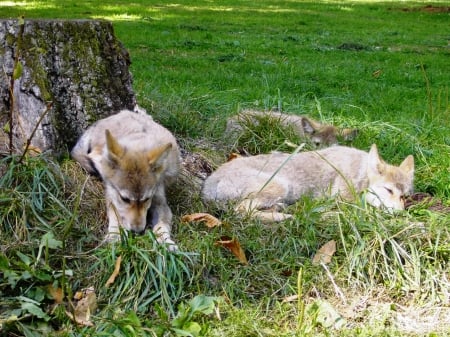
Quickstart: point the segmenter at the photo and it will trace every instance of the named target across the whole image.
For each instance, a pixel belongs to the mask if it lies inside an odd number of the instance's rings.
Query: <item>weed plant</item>
[[[177,2],[137,0],[133,1],[0,1],[0,17],[6,18],[105,19],[113,21],[115,32],[130,53],[137,101],[156,119],[175,133],[184,149],[202,154],[214,167],[223,163],[230,152],[264,153],[276,150],[292,152],[301,142],[287,129],[268,123],[247,126],[244,132],[232,138],[224,135],[227,118],[244,109],[276,110],[306,116],[341,127],[359,128],[359,135],[350,145],[367,151],[374,142],[385,160],[398,165],[409,153],[415,155],[415,191],[429,193],[434,199],[415,204],[400,214],[386,214],[367,206],[360,198],[351,203],[336,198],[312,199],[306,196],[287,209],[294,218],[271,226],[234,214],[232,205],[226,210],[201,203],[198,183],[185,175],[169,194],[174,217],[174,236],[181,250],[175,254],[156,244],[152,233],[139,237],[124,235],[114,246],[103,243],[106,221],[102,182],[87,176],[71,159],[58,163],[44,155],[26,158],[19,164],[15,158],[3,158],[0,164],[0,336],[9,336],[319,336],[446,336],[450,328],[449,273],[450,153],[448,83],[448,4],[444,2],[412,2],[263,1],[229,0],[218,2],[181,0]],[[91,285],[96,291],[98,308],[89,314],[93,326],[75,324],[66,313],[77,292]],[[222,220],[221,227],[207,228],[202,223],[181,223],[182,214],[207,211]],[[216,242],[226,237],[240,241],[249,263],[243,264]],[[322,246],[333,239],[338,247],[329,264],[314,264],[311,259]],[[119,256],[123,259],[116,279],[108,286],[104,286],[113,272]],[[440,203],[440,212],[429,207],[436,202]],[[60,303],[55,290],[63,292]]]

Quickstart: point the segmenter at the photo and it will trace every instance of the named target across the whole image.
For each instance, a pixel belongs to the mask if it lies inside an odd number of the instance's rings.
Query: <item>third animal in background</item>
[[[320,123],[308,117],[299,115],[293,115],[272,111],[244,110],[237,115],[230,118],[227,122],[226,133],[230,134],[243,132],[245,128],[255,126],[265,121],[276,123],[285,128],[291,128],[298,137],[302,139],[309,139],[313,145],[317,147],[324,147],[338,144],[340,140],[345,141],[353,140],[358,135],[358,130],[350,128],[338,128],[332,125]]]

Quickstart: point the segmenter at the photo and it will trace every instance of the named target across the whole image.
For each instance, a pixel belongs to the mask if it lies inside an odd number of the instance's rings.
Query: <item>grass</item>
[[[445,336],[450,328],[449,285],[449,211],[435,212],[424,202],[394,216],[367,209],[362,201],[347,203],[339,199],[314,200],[305,197],[289,208],[295,218],[270,227],[211,205],[203,205],[191,185],[177,187],[170,193],[175,222],[174,235],[182,251],[174,255],[156,244],[150,232],[143,237],[122,236],[122,241],[114,246],[102,245],[106,221],[101,183],[83,173],[71,160],[58,163],[43,156],[26,158],[22,163],[5,157],[0,185],[0,336],[137,336]],[[288,113],[305,114],[324,122],[361,130],[351,145],[366,150],[375,142],[385,160],[397,164],[408,154],[414,154],[416,167],[415,191],[426,192],[450,207],[450,155],[448,83],[448,12],[430,11],[434,7],[448,8],[448,2],[409,2],[263,1],[227,0],[218,2],[202,1],[38,1],[0,1],[0,17],[53,18],[99,18],[113,21],[116,34],[131,54],[134,85],[139,104],[173,132],[187,150],[199,153],[215,166],[224,162],[228,153],[242,148],[252,153],[276,150],[292,151],[285,141],[297,144],[301,141],[288,130],[264,123],[237,138],[224,137],[226,119],[242,109],[278,109]],[[94,326],[80,326],[71,321],[65,311],[75,311],[75,293],[90,286],[95,288],[97,308],[88,315]],[[219,217],[225,225],[210,230],[202,225],[181,223],[182,214],[207,211]],[[231,253],[215,244],[221,237],[238,238],[250,263],[243,266]],[[334,239],[338,247],[330,265],[314,265],[311,259],[321,246]],[[120,256],[122,260],[119,273],[111,285],[105,286]],[[335,317],[346,324],[335,325]]]

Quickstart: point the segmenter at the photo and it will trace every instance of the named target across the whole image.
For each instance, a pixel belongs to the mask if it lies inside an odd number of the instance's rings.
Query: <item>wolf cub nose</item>
[[[145,229],[143,230],[139,230],[131,229],[132,233],[138,235],[143,235],[145,231]]]

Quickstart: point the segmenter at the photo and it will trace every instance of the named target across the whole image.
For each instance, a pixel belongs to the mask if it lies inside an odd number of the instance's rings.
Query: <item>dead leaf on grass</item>
[[[118,275],[119,274],[122,257],[120,256],[118,256],[115,263],[115,267],[113,272],[110,276],[106,283],[105,282],[105,287],[107,287],[114,283],[115,280]]]
[[[381,69],[377,69],[379,70],[375,70],[372,74],[373,77],[375,78],[379,78],[380,76],[383,72]]]
[[[294,295],[286,296],[282,301],[282,303],[287,303],[292,302],[298,300],[299,296],[300,295],[296,294]]]
[[[93,326],[91,319],[91,314],[95,312],[97,308],[97,300],[95,292],[93,287],[89,287],[80,292],[77,292],[74,297],[75,299],[80,298],[76,305],[70,302],[71,308],[71,312],[66,310],[66,315],[73,321],[78,325],[89,326]]]
[[[191,214],[185,215],[181,218],[182,222],[204,222],[205,224],[208,228],[212,228],[218,226],[219,226],[223,223],[220,220],[213,216],[207,213],[195,213]]]
[[[231,153],[230,153],[227,159],[227,163],[228,162],[237,158],[242,157],[242,155],[238,153],[233,152]]]
[[[64,294],[62,288],[56,288],[52,285],[49,285],[47,288],[48,293],[54,300],[56,304],[61,304],[63,301]]]
[[[217,241],[216,241],[215,245],[224,247],[225,248],[229,250],[237,257],[240,262],[247,265],[248,263],[245,253],[240,244],[238,240],[235,238],[232,239],[228,237],[221,237],[221,240]]]
[[[312,262],[317,265],[318,264],[322,263],[327,264],[331,262],[331,259],[336,250],[336,243],[333,239],[322,246],[317,252],[313,258]]]

